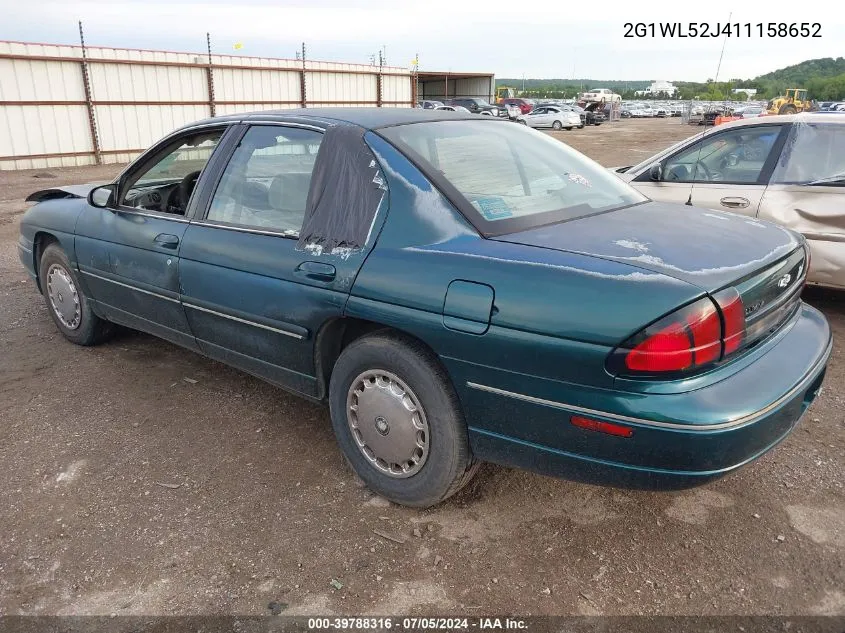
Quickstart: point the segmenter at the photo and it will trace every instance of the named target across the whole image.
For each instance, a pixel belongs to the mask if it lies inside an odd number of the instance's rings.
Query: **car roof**
[[[845,119],[841,119],[824,114],[814,113],[800,113],[791,115],[770,115],[749,119],[745,119],[728,122],[718,126],[716,129],[721,130],[732,127],[740,127],[778,123],[810,123],[845,124]]]
[[[306,108],[249,112],[210,118],[195,122],[179,129],[184,129],[200,125],[240,121],[291,122],[310,123],[322,126],[344,124],[356,125],[370,130],[398,125],[445,120],[477,120],[479,116],[468,113],[416,108],[369,107],[363,108],[327,107],[329,108]]]

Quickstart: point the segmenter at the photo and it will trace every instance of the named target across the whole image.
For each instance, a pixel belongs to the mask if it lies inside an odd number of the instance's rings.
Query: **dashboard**
[[[184,208],[180,208],[178,197],[178,183],[171,183],[173,184],[150,186],[152,187],[138,187],[130,189],[125,195],[123,204],[135,208],[161,212],[184,214]]]

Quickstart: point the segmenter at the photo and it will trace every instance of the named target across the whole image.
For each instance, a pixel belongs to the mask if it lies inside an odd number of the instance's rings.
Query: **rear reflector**
[[[573,425],[577,427],[616,436],[628,438],[633,435],[633,429],[629,427],[624,426],[577,416],[573,416],[569,419]]]

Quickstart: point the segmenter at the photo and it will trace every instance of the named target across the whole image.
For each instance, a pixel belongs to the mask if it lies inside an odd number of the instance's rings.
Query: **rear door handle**
[[[162,233],[158,235],[153,239],[156,244],[165,248],[174,249],[178,246],[179,242],[179,238],[175,235]]]
[[[320,281],[332,281],[336,275],[336,270],[334,266],[326,263],[309,261],[305,261],[298,265],[295,272],[299,275],[312,279]]]
[[[750,201],[748,199],[741,197],[725,197],[720,200],[721,205],[726,207],[733,208],[746,208],[750,205]]]

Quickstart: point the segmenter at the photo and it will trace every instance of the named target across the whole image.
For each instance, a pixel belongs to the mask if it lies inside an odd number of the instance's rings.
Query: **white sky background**
[[[385,45],[388,64],[407,67],[418,52],[421,70],[490,71],[501,77],[649,80],[657,79],[702,81],[715,76],[724,37],[703,39],[623,38],[625,22],[726,22],[731,11],[731,22],[817,22],[821,24],[821,39],[729,37],[718,79],[749,78],[811,58],[845,56],[845,13],[836,2],[798,2],[746,0],[722,8],[708,0],[510,0],[261,0],[0,0],[0,39],[69,44],[78,44],[77,19],[83,20],[88,45],[201,52],[205,49],[205,32],[211,32],[214,53],[290,58],[305,40],[309,58],[369,64],[369,56]],[[232,50],[235,42],[244,43],[241,51]]]

